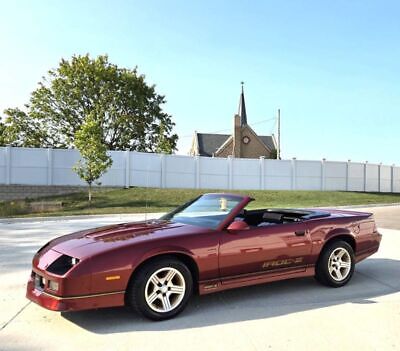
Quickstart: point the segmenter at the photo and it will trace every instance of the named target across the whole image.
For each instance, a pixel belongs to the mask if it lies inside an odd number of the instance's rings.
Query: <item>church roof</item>
[[[259,136],[259,137],[262,141],[267,147],[267,148],[272,151],[277,149],[276,148],[274,140],[272,136]]]
[[[199,151],[199,155],[202,156],[207,156],[211,157],[219,148],[230,136],[231,135],[219,134],[201,133],[197,133],[197,139]]]
[[[206,156],[211,157],[226,141],[231,135],[222,134],[200,133],[196,133],[199,155],[202,156]],[[261,140],[267,147],[271,151],[276,149],[274,141],[272,136],[258,136]]]

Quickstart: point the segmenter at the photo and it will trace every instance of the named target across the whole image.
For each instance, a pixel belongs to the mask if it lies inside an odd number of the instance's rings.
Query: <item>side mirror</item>
[[[234,221],[228,226],[227,230],[230,232],[235,232],[239,231],[246,230],[250,229],[249,225],[246,222],[242,221]]]

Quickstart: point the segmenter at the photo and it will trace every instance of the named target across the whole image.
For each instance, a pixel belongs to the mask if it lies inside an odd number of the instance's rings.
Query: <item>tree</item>
[[[271,159],[277,159],[277,150],[275,149],[271,151],[270,156]]]
[[[40,147],[52,147],[51,138],[46,135],[43,129],[41,129],[37,120],[31,119],[28,116],[25,112],[17,108],[13,109],[6,109],[4,112],[6,116],[5,121],[0,128],[3,132],[0,135],[0,144],[5,145],[9,144],[13,146]]]
[[[88,198],[90,204],[92,197],[92,184],[101,177],[101,175],[112,165],[112,159],[107,153],[107,148],[102,142],[103,133],[102,128],[98,120],[93,115],[89,115],[83,124],[75,134],[75,146],[80,152],[81,158],[73,168],[80,178],[86,182],[89,185]]]
[[[1,119],[0,121],[0,146],[6,145],[5,138],[5,127],[4,123],[1,122]]]
[[[173,152],[174,150],[173,146],[171,145],[175,145],[177,140],[177,136],[168,137],[168,130],[166,130],[166,128],[162,122],[158,127],[158,132],[157,130],[158,137],[156,143],[156,145],[155,152],[160,153],[165,153],[169,154]],[[171,138],[173,139],[173,143],[171,143]]]
[[[5,137],[12,145],[34,147],[73,147],[76,133],[89,115],[97,121],[102,129],[102,140],[107,149],[114,150],[160,151],[169,153],[176,149],[177,135],[172,133],[174,125],[170,115],[162,111],[162,105],[166,102],[165,97],[156,93],[155,86],[150,86],[146,84],[144,76],[139,74],[136,69],[121,68],[109,62],[107,56],[99,56],[94,59],[86,56],[73,56],[70,61],[62,59],[58,68],[50,70],[47,77],[43,78],[38,87],[31,95],[30,101],[26,106],[26,112],[17,108],[5,110]],[[163,141],[159,144],[161,132]]]

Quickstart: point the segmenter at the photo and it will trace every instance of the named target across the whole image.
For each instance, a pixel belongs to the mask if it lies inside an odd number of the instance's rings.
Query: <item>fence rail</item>
[[[112,166],[100,180],[102,185],[126,187],[133,186],[171,188],[237,189],[272,190],[327,190],[381,192],[400,193],[400,167],[379,164],[348,162],[292,160],[250,159],[195,157],[124,151],[109,151],[113,161]],[[85,185],[71,168],[80,158],[78,150],[68,149],[19,148],[17,147],[0,147],[0,184],[45,185]]]

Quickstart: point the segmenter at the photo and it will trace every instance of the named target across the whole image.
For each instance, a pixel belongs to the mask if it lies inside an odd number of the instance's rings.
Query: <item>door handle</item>
[[[242,249],[241,252],[244,253],[252,253],[262,251],[262,250],[261,246],[260,248],[254,248]]]
[[[295,231],[295,235],[298,236],[304,236],[306,232],[305,230],[297,230],[299,231]]]

